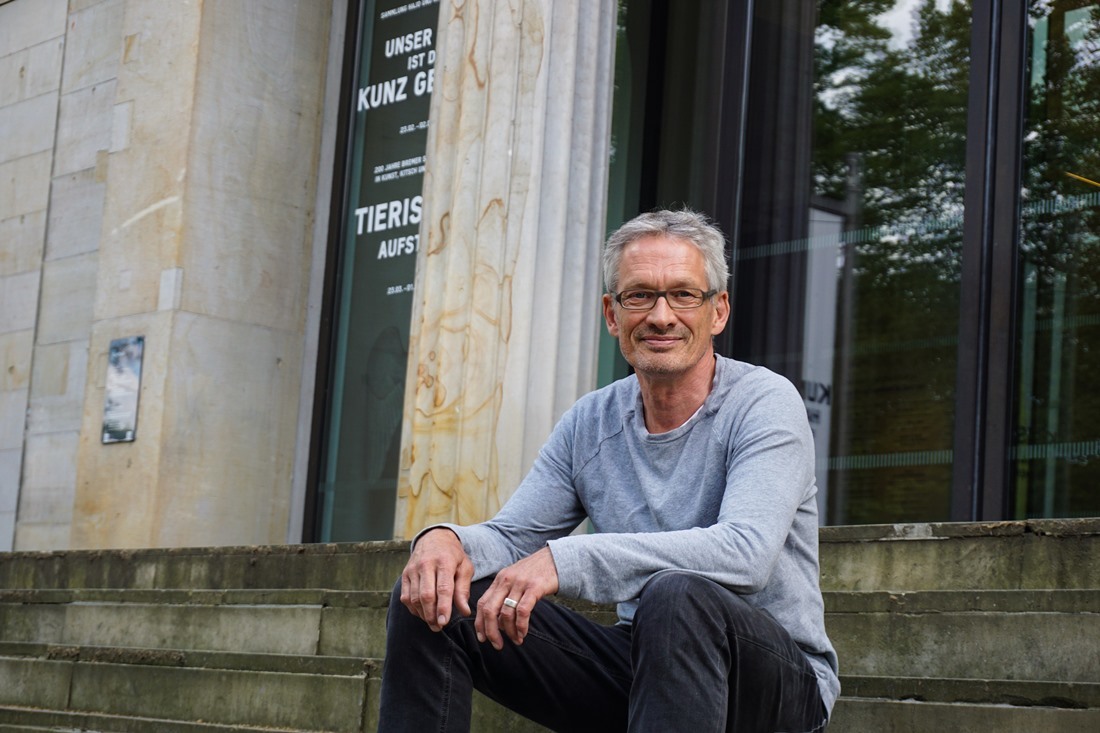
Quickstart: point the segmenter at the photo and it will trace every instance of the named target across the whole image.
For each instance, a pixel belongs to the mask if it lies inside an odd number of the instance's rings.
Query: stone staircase
[[[906,525],[823,528],[821,535],[822,578],[828,631],[840,655],[843,691],[829,731],[981,731],[1017,731],[1042,733],[1100,731],[1100,519],[969,524]]]
[[[84,730],[123,733],[225,731],[371,731],[375,729],[388,591],[406,559],[406,543],[0,554],[0,732]],[[829,731],[1100,731],[1100,520],[826,528],[822,533],[822,575],[829,631],[840,653],[844,690]],[[481,697],[475,705],[474,731],[542,731]],[[581,610],[609,621],[608,609],[574,603]]]

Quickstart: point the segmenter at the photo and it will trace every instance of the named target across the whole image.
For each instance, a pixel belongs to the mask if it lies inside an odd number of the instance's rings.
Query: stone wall
[[[67,546],[67,524],[75,481],[75,449],[82,405],[90,296],[94,289],[98,235],[97,211],[101,209],[102,183],[96,176],[95,133],[113,71],[96,62],[93,38],[74,32],[70,47],[75,62],[62,75],[69,7],[67,0],[17,1],[0,5],[0,170],[0,462],[0,549],[12,549],[23,475],[24,538],[32,545]],[[52,194],[80,213],[69,230],[55,222],[54,237],[48,241],[49,202]],[[75,125],[73,110],[78,103],[87,107],[84,125]],[[58,291],[68,293],[63,302],[48,302]],[[47,299],[47,307],[39,314],[40,293]]]
[[[0,382],[0,549],[49,549],[280,542],[288,538],[299,436],[303,396],[313,358],[307,313],[319,297],[316,274],[323,264],[325,228],[316,223],[332,168],[320,169],[325,101],[333,86],[330,40],[334,32],[333,1],[165,3],[153,0],[12,0],[0,3]],[[106,446],[100,442],[107,351],[111,339],[144,334],[146,342],[136,441]]]

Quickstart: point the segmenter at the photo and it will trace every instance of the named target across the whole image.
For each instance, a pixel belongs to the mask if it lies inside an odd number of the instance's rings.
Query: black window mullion
[[[1018,251],[1019,184],[1026,19],[1026,0],[974,0],[972,34],[963,252],[951,518],[957,521],[999,520],[1010,517],[1008,455],[1013,413],[1012,385],[1015,332],[1015,276]]]
[[[1017,270],[1020,259],[1020,203],[1027,44],[1027,0],[1010,0],[1003,3],[1001,29],[1001,50],[998,76],[997,135],[997,154],[993,171],[996,187],[993,199],[990,326],[989,399],[986,422],[986,454],[988,458],[986,480],[982,486],[980,520],[1013,519],[1010,486],[1012,476],[1010,454],[1016,405],[1014,386],[1016,350]]]

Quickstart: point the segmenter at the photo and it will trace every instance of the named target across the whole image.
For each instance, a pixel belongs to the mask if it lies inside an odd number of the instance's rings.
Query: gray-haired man
[[[723,234],[692,211],[659,211],[634,218],[610,237],[604,251],[604,320],[636,374],[583,397],[564,415],[516,493],[492,520],[475,526],[438,525],[419,534],[390,607],[380,731],[469,731],[472,688],[546,726],[559,731],[810,731],[823,729],[839,690],[836,655],[825,633],[819,585],[813,444],[802,399],[791,384],[768,370],[715,355],[712,338],[723,330],[730,313]],[[543,598],[552,594],[618,603],[619,624],[606,628]],[[570,535],[587,516],[596,533]]]

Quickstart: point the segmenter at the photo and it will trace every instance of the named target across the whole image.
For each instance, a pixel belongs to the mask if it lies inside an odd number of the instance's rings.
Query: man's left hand
[[[479,641],[489,641],[495,649],[500,650],[503,646],[502,633],[517,645],[522,644],[528,630],[531,611],[539,600],[558,591],[559,585],[557,570],[549,547],[545,547],[499,572],[494,581],[478,602],[475,628]],[[516,601],[515,608],[505,604],[505,598]]]

